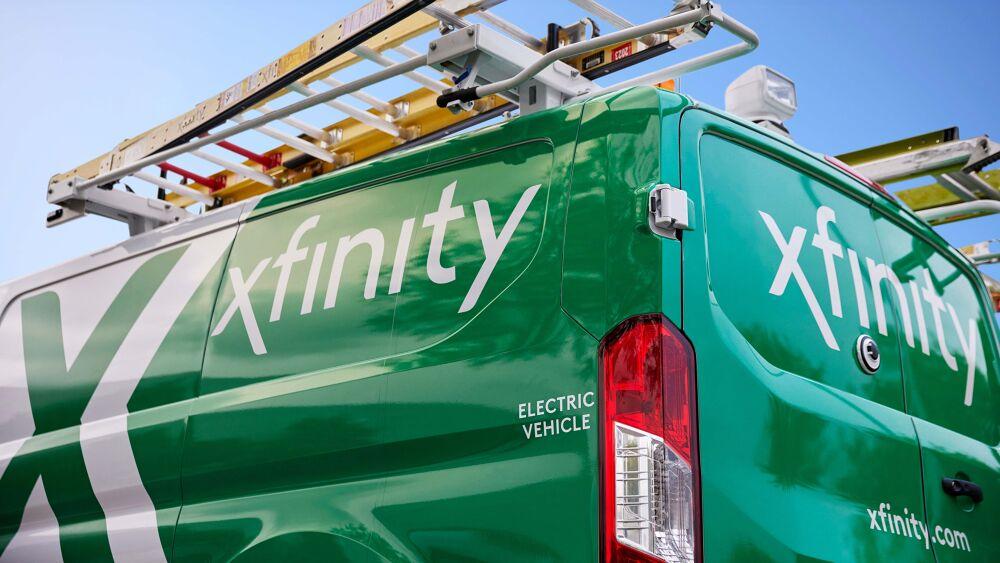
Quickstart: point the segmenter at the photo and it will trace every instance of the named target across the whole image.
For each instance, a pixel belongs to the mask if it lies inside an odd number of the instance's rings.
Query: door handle
[[[981,487],[970,481],[946,477],[942,479],[942,488],[944,492],[953,497],[966,496],[970,498],[974,503],[980,503],[983,499],[983,493]]]

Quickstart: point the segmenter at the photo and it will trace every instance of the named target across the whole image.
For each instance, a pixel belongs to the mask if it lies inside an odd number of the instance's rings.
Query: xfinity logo
[[[103,514],[103,522],[93,528],[93,557],[119,561],[166,562],[165,550],[160,539],[156,510],[141,478],[129,433],[128,403],[167,336],[195,292],[228,247],[232,237],[222,234],[203,238],[194,245],[112,265],[86,275],[83,282],[72,280],[23,298],[9,307],[0,324],[0,446],[0,504],[7,510],[23,505],[20,525],[6,544],[0,543],[0,563],[24,561],[62,561],[64,552],[60,543],[60,524],[78,520],[90,494]],[[51,459],[60,463],[38,464],[37,451],[51,447],[53,436],[78,422],[79,428],[70,432]],[[68,381],[79,387],[57,404],[51,400]],[[104,326],[99,322],[108,315],[116,316],[116,321]],[[96,537],[106,531],[107,543]]]
[[[906,343],[911,348],[916,348],[918,339],[921,352],[929,357],[932,339],[949,370],[958,371],[959,365],[947,346],[948,336],[957,340],[966,361],[966,384],[964,404],[972,405],[974,379],[977,360],[979,336],[976,318],[970,318],[963,326],[954,307],[944,301],[934,288],[929,270],[923,269],[922,284],[912,280],[905,286],[889,266],[865,256],[864,263],[868,279],[864,279],[860,258],[854,250],[845,247],[830,238],[830,226],[836,223],[835,211],[824,205],[817,209],[815,234],[808,239],[806,228],[794,226],[788,236],[783,233],[771,215],[763,211],[759,213],[782,256],[769,291],[774,296],[782,296],[793,278],[800,289],[825,344],[834,351],[841,348],[831,329],[826,311],[820,305],[814,289],[799,263],[799,257],[808,243],[812,251],[822,252],[826,275],[826,287],[817,290],[829,292],[830,315],[841,319],[844,315],[841,291],[837,273],[845,258],[851,274],[853,292],[861,328],[870,328],[869,304],[865,291],[866,282],[872,289],[875,320],[879,334],[888,335],[883,291],[887,288],[895,294],[899,307],[900,320]],[[925,314],[925,305],[929,310],[929,318]]]
[[[336,243],[332,263],[325,277],[325,292],[321,301],[317,300],[328,242],[321,242],[311,247],[300,248],[301,237],[317,226],[322,217],[315,215],[302,222],[290,236],[285,251],[276,257],[263,257],[247,275],[237,266],[228,271],[234,296],[211,333],[215,337],[224,331],[235,316],[239,314],[255,355],[268,353],[249,296],[251,290],[268,268],[278,270],[278,276],[268,320],[277,323],[285,313],[285,300],[289,283],[293,276],[306,276],[303,297],[298,309],[298,315],[310,315],[318,305],[327,310],[336,307],[344,267],[349,254],[359,248],[366,249],[370,258],[363,294],[365,300],[374,299],[381,276],[381,263],[386,250],[384,233],[376,228],[367,228],[355,234],[341,237]],[[473,209],[480,236],[483,255],[481,266],[458,309],[458,313],[468,312],[475,306],[484,288],[540,186],[536,184],[525,190],[500,231],[496,232],[489,202],[484,199],[473,202]],[[426,274],[434,284],[449,284],[456,280],[455,267],[443,265],[442,254],[449,223],[466,217],[465,207],[452,205],[456,181],[442,189],[437,210],[423,216],[419,227],[432,229],[426,263]],[[410,244],[417,217],[402,220],[389,278],[388,295],[400,293],[410,249]],[[296,266],[309,259],[308,267]]]

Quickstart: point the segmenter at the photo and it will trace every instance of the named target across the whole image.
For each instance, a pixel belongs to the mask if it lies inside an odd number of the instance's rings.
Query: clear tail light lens
[[[694,561],[699,557],[699,526],[694,404],[694,353],[684,335],[660,314],[628,319],[605,338],[600,348],[602,377],[602,435],[604,441],[602,463],[602,553],[605,562]]]

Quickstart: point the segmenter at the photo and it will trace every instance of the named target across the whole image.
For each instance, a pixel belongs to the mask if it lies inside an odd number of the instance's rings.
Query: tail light
[[[687,562],[700,559],[700,519],[697,456],[694,365],[693,350],[684,335],[661,315],[645,315],[626,320],[605,338],[600,347],[602,418],[602,562],[611,563],[668,561]]]

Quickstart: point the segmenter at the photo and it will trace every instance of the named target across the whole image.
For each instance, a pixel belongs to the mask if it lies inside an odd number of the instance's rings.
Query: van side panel
[[[906,324],[898,334],[904,354],[904,368],[908,409],[915,416],[948,428],[983,443],[994,445],[1000,443],[1000,382],[998,377],[996,327],[993,315],[984,301],[985,291],[977,274],[957,261],[965,261],[938,239],[937,233],[927,232],[922,225],[908,224],[898,211],[885,204],[876,216],[879,240],[904,291],[900,292],[886,286],[886,294]]]
[[[233,228],[124,260],[32,291],[11,302],[0,321],[0,443],[0,550],[5,561],[36,561],[64,559],[165,561],[170,558],[176,519],[181,506],[180,468],[186,416],[200,376],[206,334],[227,251],[235,233]]]
[[[596,552],[596,457],[595,340],[570,321],[558,307],[563,224],[579,108],[572,107],[527,117],[399,157],[393,170],[378,163],[384,181],[375,180],[370,170],[331,176],[305,188],[316,197],[300,201],[279,192],[238,234],[213,322],[202,390],[191,420],[185,464],[185,505],[178,528],[177,560],[200,560],[443,560],[472,555],[480,560],[506,561],[538,557],[565,560],[590,559]],[[544,511],[533,509],[544,495],[550,503]]]
[[[909,509],[921,520],[923,499],[918,445],[910,417],[905,413],[895,330],[899,327],[891,307],[884,309],[885,336],[878,329],[867,278],[854,283],[852,252],[864,267],[868,258],[883,263],[869,208],[870,198],[824,164],[790,146],[704,110],[686,110],[681,121],[682,186],[695,202],[695,229],[684,232],[684,330],[694,346],[697,365],[704,555],[706,561],[733,560],[934,560],[930,548],[910,537],[881,532],[882,512]],[[881,350],[882,368],[874,375],[865,374],[855,361],[853,348],[860,333],[872,335]],[[867,318],[862,318],[861,302],[867,303]]]
[[[674,149],[665,160],[661,151],[665,122],[676,128],[676,113],[685,101],[679,96],[661,93],[651,88],[639,88],[589,101],[585,106],[575,158],[576,162],[566,230],[563,287],[563,305],[568,313],[595,337],[600,338],[625,318],[636,314],[663,311],[676,322],[680,317],[679,243],[675,240],[662,240],[651,233],[647,225],[649,192],[654,185],[677,173],[676,143],[668,142]],[[664,267],[671,279],[661,278]]]
[[[406,259],[397,269],[405,276],[418,268],[413,244],[405,244],[419,226],[414,220],[431,187],[415,177],[390,183],[368,177],[372,164],[305,187],[312,190],[343,192],[301,201],[270,203],[241,226],[229,261],[211,325],[200,397],[193,406],[184,459],[185,505],[178,524],[176,561],[274,560],[296,554],[345,561],[366,561],[373,556],[368,546],[373,511],[382,491],[382,429],[384,424],[385,360],[392,348],[391,338],[397,294],[389,289],[398,249]],[[391,158],[401,169],[420,168],[424,155]]]
[[[454,286],[436,285],[421,272],[400,296],[394,340],[399,355],[389,360],[386,455],[389,467],[383,501],[377,511],[377,553],[389,561],[444,561],[589,560],[596,551],[596,418],[594,340],[565,317],[558,305],[562,234],[579,108],[522,118],[476,139],[473,148],[444,145],[436,156],[442,160],[463,158],[428,178],[434,186],[457,180],[456,201],[476,213],[476,221],[459,221],[447,252],[458,278]],[[535,184],[539,186],[501,260],[469,316],[455,315],[463,306],[462,292],[480,267],[482,252],[477,246],[484,229],[500,231]],[[480,221],[486,204],[469,204],[479,198],[489,201],[490,221]],[[428,211],[437,208],[437,198],[428,199]],[[490,151],[501,138],[508,147]],[[544,130],[548,140],[530,140]],[[464,159],[463,152],[479,155]]]
[[[1000,507],[996,501],[1000,496],[1000,375],[996,329],[992,311],[978,275],[933,233],[887,204],[880,206],[877,217],[878,237],[903,291],[885,288],[899,319],[910,325],[897,333],[901,348],[908,411],[913,415],[922,454],[927,512],[933,548],[939,561],[1000,561],[1000,545],[996,541]],[[947,496],[942,487],[943,478],[959,478],[981,486],[984,500],[977,504],[966,497]]]

